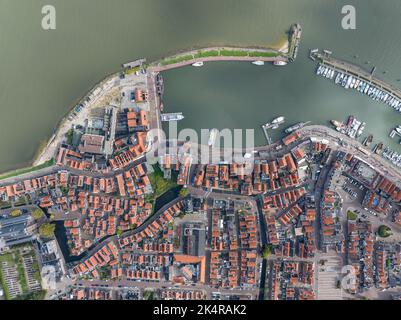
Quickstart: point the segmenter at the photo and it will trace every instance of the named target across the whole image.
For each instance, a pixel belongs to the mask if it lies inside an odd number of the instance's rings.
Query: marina
[[[324,78],[334,81],[334,83],[341,86],[346,89],[353,89],[362,94],[369,96],[372,100],[384,103],[398,111],[401,112],[401,91],[395,88],[374,76],[375,68],[374,66],[370,73],[355,65],[335,59],[331,57],[331,52],[325,50],[323,55],[314,49],[310,51],[310,56],[314,61],[318,60],[321,62],[317,65],[316,74]]]
[[[385,147],[382,153],[382,156],[396,166],[400,168],[401,168],[401,155],[390,148],[389,147]]]
[[[345,124],[336,120],[331,120],[331,124],[332,123],[336,129],[336,130],[350,137],[355,139],[360,137],[365,129],[366,123],[358,120],[353,116],[351,114],[348,118],[347,123]]]

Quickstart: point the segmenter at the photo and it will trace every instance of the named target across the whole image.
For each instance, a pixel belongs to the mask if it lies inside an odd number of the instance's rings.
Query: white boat
[[[178,113],[165,113],[160,115],[161,121],[165,122],[174,121],[178,121],[184,119],[184,115],[180,112]]]
[[[215,142],[217,135],[218,131],[219,130],[215,128],[211,130],[209,136],[208,144],[209,146],[213,146]]]
[[[263,61],[257,60],[259,61],[253,61],[252,64],[256,65],[261,66],[265,64],[264,61]]]
[[[204,62],[200,61],[201,62],[196,62],[192,64],[192,66],[197,67],[202,67],[204,64]]]
[[[275,61],[274,60],[273,65],[278,66],[282,66],[287,65],[287,62],[279,60],[280,61]]]
[[[285,119],[283,116],[282,116],[275,118],[272,122],[272,124],[275,124],[283,122]]]

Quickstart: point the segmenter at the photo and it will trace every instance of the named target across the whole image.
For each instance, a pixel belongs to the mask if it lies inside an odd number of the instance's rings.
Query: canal
[[[160,209],[165,205],[170,202],[179,197],[180,190],[181,190],[183,186],[177,186],[167,191],[160,196],[156,199],[154,208],[154,212],[156,212]]]
[[[61,251],[64,257],[66,264],[68,264],[76,262],[80,260],[86,256],[87,252],[82,253],[82,254],[77,256],[71,255],[68,245],[67,232],[65,227],[64,226],[64,221],[55,221],[56,228],[55,229],[55,236],[59,245]]]

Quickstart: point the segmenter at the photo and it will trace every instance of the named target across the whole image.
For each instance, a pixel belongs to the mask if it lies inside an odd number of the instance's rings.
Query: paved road
[[[77,286],[90,287],[100,287],[105,288],[105,286],[111,289],[116,289],[126,287],[137,287],[141,289],[153,288],[154,289],[162,289],[167,288],[185,290],[202,290],[206,291],[207,295],[207,299],[211,299],[212,293],[214,292],[218,292],[223,295],[250,295],[254,298],[256,293],[255,290],[225,289],[218,289],[211,287],[207,285],[197,284],[194,286],[186,286],[180,285],[172,286],[171,284],[163,282],[156,282],[134,281],[124,279],[120,280],[107,281],[97,280],[80,280],[76,281]]]
[[[136,166],[141,163],[144,163],[146,160],[145,154],[132,162],[127,166],[122,169],[115,170],[107,172],[100,172],[84,170],[79,170],[64,166],[53,165],[48,167],[17,176],[4,179],[0,181],[0,186],[4,186],[17,183],[28,179],[32,179],[42,177],[42,176],[54,174],[60,171],[67,171],[71,174],[76,175],[81,175],[88,176],[96,178],[108,178],[113,177]]]

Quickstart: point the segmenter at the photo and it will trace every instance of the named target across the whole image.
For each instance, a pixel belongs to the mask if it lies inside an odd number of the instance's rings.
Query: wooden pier
[[[266,140],[268,145],[271,145],[272,143],[272,139],[270,137],[268,132],[267,131],[268,127],[266,125],[262,125],[263,133],[265,134]]]

